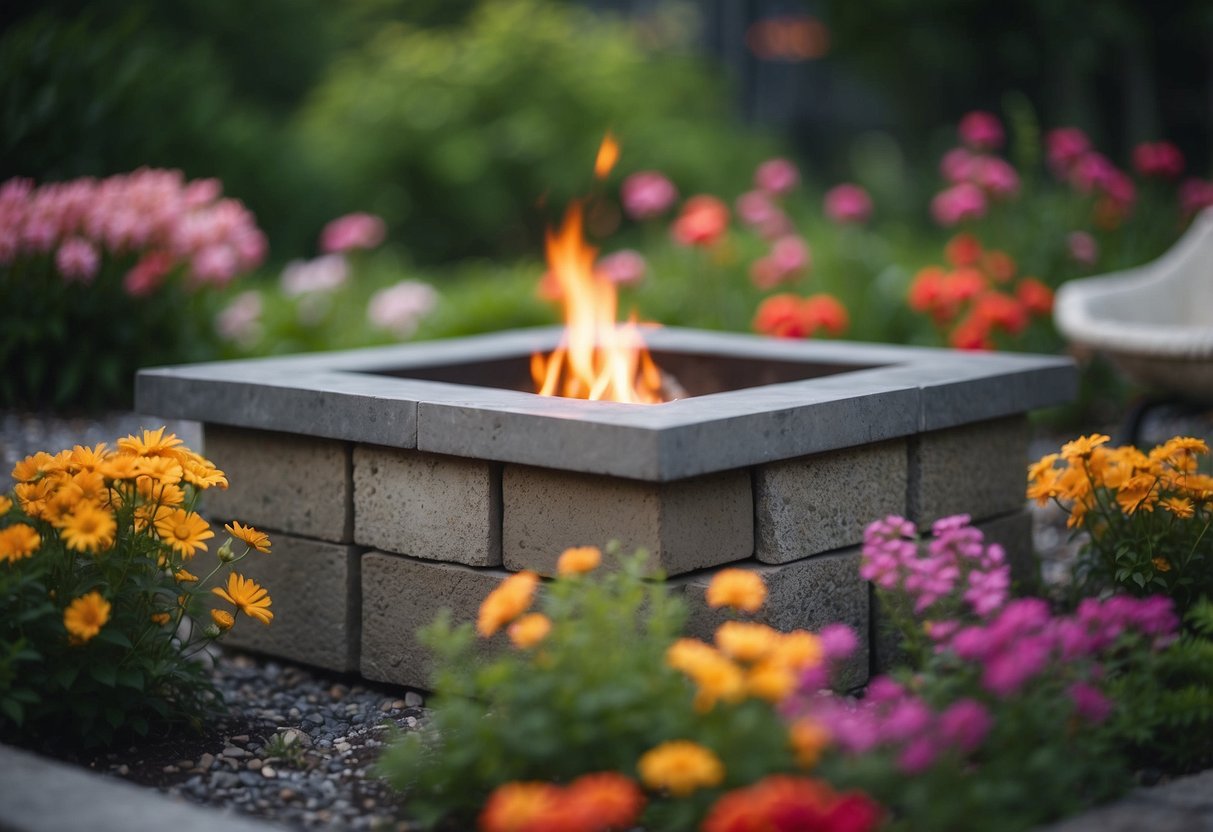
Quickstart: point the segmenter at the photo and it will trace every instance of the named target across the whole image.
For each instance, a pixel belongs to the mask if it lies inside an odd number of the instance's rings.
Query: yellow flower
[[[1081,436],[1077,439],[1062,445],[1061,456],[1068,461],[1078,458],[1090,456],[1096,448],[1110,441],[1110,437],[1102,434],[1093,434],[1089,436]]]
[[[508,631],[509,638],[514,645],[522,649],[526,649],[532,647],[545,639],[551,630],[551,622],[544,614],[536,612],[521,616],[509,626]]]
[[[1152,563],[1158,572],[1171,572],[1171,564],[1164,557],[1156,557],[1152,559]]]
[[[725,606],[751,613],[756,612],[766,599],[767,589],[761,576],[749,570],[736,568],[728,568],[720,571],[713,578],[706,592],[706,599],[709,606],[715,608]]]
[[[1177,517],[1181,519],[1189,519],[1193,517],[1195,513],[1195,509],[1190,499],[1183,497],[1170,497],[1161,501],[1162,506]]]
[[[16,561],[30,556],[41,546],[41,537],[33,527],[23,523],[17,523],[0,530],[0,562]]]
[[[240,540],[250,547],[262,553],[270,553],[271,544],[268,535],[250,526],[243,526],[239,523],[233,521],[224,527],[233,537]]]
[[[751,668],[746,677],[746,690],[752,696],[774,703],[782,702],[797,686],[797,675],[788,664],[768,659],[758,663]]]
[[[1130,479],[1117,491],[1116,500],[1124,514],[1131,515],[1139,510],[1148,512],[1152,512],[1159,497],[1154,488],[1156,482],[1155,478],[1149,475],[1137,475]]]
[[[117,528],[116,521],[112,513],[93,503],[81,502],[72,514],[63,520],[61,526],[61,537],[67,547],[76,551],[96,553],[112,546]]]
[[[124,439],[119,439],[117,443],[120,453],[131,456],[146,457],[171,457],[176,459],[181,452],[176,448],[184,443],[173,434],[164,435],[166,428],[162,427],[155,430],[143,430],[140,438],[130,434]]]
[[[210,614],[214,623],[222,633],[231,629],[234,624],[234,618],[230,613],[225,610],[215,609],[211,609]]]
[[[58,465],[56,458],[45,452],[40,451],[23,459],[16,464],[11,473],[12,479],[19,483],[27,483],[35,481],[47,473],[57,469]]]
[[[1188,454],[1204,455],[1209,453],[1209,448],[1207,443],[1202,439],[1190,437],[1184,437],[1176,436],[1169,440],[1162,446],[1169,455],[1176,455],[1181,453]]]
[[[68,518],[76,509],[81,500],[76,491],[70,488],[60,488],[47,502],[41,517],[57,527],[62,527]]]
[[[179,568],[174,574],[174,579],[180,583],[190,583],[199,581],[198,577],[192,574],[183,568]]]
[[[185,558],[192,558],[198,550],[206,551],[207,547],[204,541],[214,536],[207,523],[199,515],[180,509],[171,509],[166,512],[157,514],[154,522],[156,531],[162,540]]]
[[[82,644],[90,640],[98,634],[109,618],[111,606],[96,590],[74,600],[64,611],[64,625],[70,636],[72,644]]]
[[[181,481],[183,470],[181,465],[176,459],[166,456],[150,456],[135,458],[135,470],[140,481],[145,477],[160,483],[168,483],[175,484]]]
[[[831,737],[827,729],[818,722],[810,718],[801,718],[792,724],[789,733],[792,747],[799,765],[806,769],[813,768],[818,762],[823,751],[830,743]]]
[[[237,607],[239,611],[268,625],[273,617],[273,613],[269,610],[271,599],[266,590],[253,581],[233,572],[229,574],[226,589],[218,587],[213,588],[212,592]]]
[[[726,621],[715,632],[715,644],[727,655],[736,660],[743,662],[754,662],[760,660],[773,650],[781,635],[765,624],[754,622]]]
[[[1059,458],[1059,454],[1054,453],[1050,453],[1028,467],[1028,480],[1033,481],[1049,475],[1055,472],[1054,464]]]
[[[14,492],[22,509],[30,518],[43,519],[48,507],[49,500],[53,497],[57,489],[56,483],[52,479],[44,478],[34,482],[20,482],[15,485]]]
[[[137,490],[147,503],[158,504],[162,506],[181,506],[185,501],[185,494],[178,484],[167,482],[159,483],[148,477],[140,477],[137,482]]]
[[[478,611],[477,632],[483,637],[490,637],[529,608],[539,581],[538,575],[530,571],[523,571],[511,576],[489,594],[482,603]]]
[[[151,620],[158,625],[162,625],[166,624],[170,621],[171,617],[168,612],[159,612],[151,614]]]
[[[133,517],[134,528],[136,532],[142,532],[150,526],[154,525],[156,521],[171,514],[174,509],[170,507],[144,503],[134,508]]]
[[[666,652],[666,664],[672,668],[689,674],[693,668],[703,662],[713,660],[720,655],[713,647],[699,640],[687,638],[680,638],[670,645]]]
[[[82,470],[71,477],[65,490],[71,490],[79,499],[86,500],[100,504],[104,502],[108,493],[104,478],[100,473],[92,470]]]
[[[589,546],[567,548],[560,556],[557,563],[558,574],[562,576],[585,573],[594,570],[601,564],[601,552],[597,547]]]
[[[0,495],[0,515],[7,514],[12,509],[13,503],[9,497]]]
[[[642,781],[651,789],[667,791],[675,797],[686,797],[698,789],[715,787],[723,781],[725,772],[723,764],[714,752],[698,744],[684,739],[666,742],[646,752],[638,761],[637,768]]]
[[[79,445],[74,446],[69,457],[71,466],[78,471],[87,472],[97,472],[103,464],[113,453],[107,451],[107,444],[103,442],[91,448]]]
[[[216,468],[211,462],[200,457],[193,456],[185,459],[182,463],[184,480],[198,488],[204,490],[213,487],[224,489],[228,488],[228,482],[224,473]]]
[[[770,659],[786,665],[795,671],[802,671],[820,664],[824,656],[824,649],[818,636],[803,630],[795,630],[781,636],[774,647]]]
[[[116,455],[105,460],[98,469],[106,479],[117,481],[134,480],[139,474],[138,458],[132,456]]]

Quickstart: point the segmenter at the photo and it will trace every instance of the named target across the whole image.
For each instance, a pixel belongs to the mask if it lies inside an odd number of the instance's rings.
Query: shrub
[[[660,582],[645,581],[643,555],[623,560],[619,569],[602,574],[595,570],[601,554],[589,547],[569,550],[560,559],[560,577],[544,587],[539,612],[531,612],[539,586],[538,576],[526,572],[513,575],[482,602],[475,633],[470,622],[455,626],[445,614],[422,632],[423,641],[436,653],[434,713],[425,730],[398,740],[382,757],[382,770],[392,783],[407,792],[408,808],[427,824],[446,816],[465,821],[480,813],[482,829],[518,828],[496,824],[508,806],[543,804],[544,818],[577,803],[588,779],[614,777],[611,789],[635,810],[610,828],[628,828],[635,819],[639,781],[649,795],[640,820],[647,829],[691,829],[706,815],[728,814],[730,807],[711,809],[714,799],[728,800],[725,790],[751,786],[771,774],[800,772],[814,764],[821,737],[789,733],[772,704],[793,687],[800,671],[825,661],[825,647],[810,633],[781,634],[753,621],[729,621],[716,634],[717,647],[680,636],[685,605]],[[756,612],[766,592],[760,578],[750,572],[722,572],[709,591],[709,603]],[[791,781],[793,796],[827,816],[843,798],[806,778]],[[867,801],[869,822],[851,828],[870,829],[880,813]],[[513,646],[490,644],[504,632]]]
[[[168,725],[194,725],[220,704],[208,672],[196,657],[233,625],[239,612],[268,625],[272,615],[267,591],[236,573],[232,567],[252,550],[269,552],[268,536],[235,522],[226,527],[232,537],[218,550],[219,563],[208,575],[194,576],[187,568],[198,551],[205,551],[215,533],[193,509],[200,493],[210,487],[227,488],[225,475],[162,428],[118,440],[117,448],[77,446],[54,455],[40,452],[19,462],[13,470],[15,500],[0,496],[0,734],[6,738],[64,739],[89,745],[108,744],[128,734],[145,735]],[[212,592],[234,607],[231,611],[204,603]],[[224,586],[210,584],[227,573]]]
[[[143,170],[98,181],[86,178],[34,187],[31,180],[13,179],[0,185],[0,308],[5,309],[0,355],[9,371],[0,381],[0,402],[5,406],[66,406],[122,404],[129,393],[138,366],[183,360],[207,348],[201,315],[189,312],[196,290],[209,284],[224,285],[262,261],[267,243],[250,214],[238,201],[220,198],[221,187],[216,180],[185,181],[180,171]]]
[[[1209,453],[1207,443],[1197,438],[1175,437],[1145,453],[1132,446],[1108,447],[1109,437],[1097,433],[1068,442],[1030,467],[1027,496],[1042,505],[1054,499],[1069,513],[1068,526],[1089,534],[1076,567],[1077,587],[1087,595],[1109,587],[1136,595],[1167,594],[1183,615],[1199,598],[1209,598],[1213,587],[1213,550],[1208,535],[1213,519],[1213,477],[1198,471],[1198,458]]]

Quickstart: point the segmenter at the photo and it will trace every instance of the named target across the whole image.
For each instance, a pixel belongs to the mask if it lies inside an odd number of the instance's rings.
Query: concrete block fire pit
[[[205,509],[216,520],[237,519],[286,535],[257,573],[275,586],[275,628],[292,635],[266,642],[250,627],[231,642],[337,670],[359,669],[368,678],[424,688],[428,670],[413,633],[443,605],[469,621],[484,594],[515,569],[550,574],[563,547],[620,540],[626,551],[643,545],[656,565],[688,588],[702,585],[725,563],[759,569],[774,588],[765,617],[780,628],[814,627],[839,619],[870,633],[868,590],[854,567],[864,525],[891,512],[922,522],[964,511],[999,535],[1012,551],[1027,551],[1023,493],[1028,410],[1065,402],[1075,394],[1076,374],[1069,359],[829,342],[791,342],[673,328],[645,333],[653,358],[686,389],[688,397],[662,404],[638,405],[542,397],[530,392],[529,356],[556,348],[563,330],[551,328],[356,351],[150,369],[138,375],[136,405],[141,412],[204,422],[206,454],[231,475],[232,489],[208,497]],[[319,605],[329,605],[321,620],[343,622],[341,632],[308,640]],[[345,585],[308,588],[322,574]],[[692,621],[709,627],[708,616],[696,610]]]

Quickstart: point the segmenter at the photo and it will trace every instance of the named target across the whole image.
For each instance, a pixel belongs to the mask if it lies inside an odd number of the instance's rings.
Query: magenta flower
[[[1097,688],[1086,682],[1079,681],[1072,684],[1068,689],[1068,693],[1078,715],[1091,724],[1100,724],[1107,720],[1114,708],[1114,703]]]
[[[671,181],[659,172],[653,171],[641,171],[628,176],[623,182],[621,188],[621,199],[625,212],[634,220],[647,220],[661,215],[668,211],[678,198],[677,189]]]
[[[972,111],[964,116],[958,124],[958,134],[962,143],[972,149],[979,151],[986,151],[995,150],[1002,146],[1004,139],[1004,131],[1000,121],[994,114],[984,111]]]
[[[946,152],[940,162],[940,173],[947,181],[953,184],[972,180],[975,163],[982,157],[974,155],[967,147],[956,147]]]
[[[985,706],[975,700],[966,698],[958,700],[948,707],[939,717],[939,730],[943,741],[965,754],[970,754],[979,749],[993,726],[993,720]]]
[[[386,226],[382,219],[377,216],[362,212],[346,214],[331,221],[321,231],[320,248],[324,254],[341,253],[356,249],[374,249],[382,243],[386,235]]]
[[[1098,244],[1092,235],[1084,231],[1074,231],[1067,235],[1067,248],[1070,258],[1075,262],[1086,267],[1091,267],[1097,262],[1099,254]]]
[[[1011,199],[1018,195],[1020,187],[1020,178],[1015,168],[1003,159],[996,157],[978,157],[973,166],[973,181],[982,188],[994,199]]]
[[[827,661],[832,662],[842,662],[849,658],[858,649],[858,639],[854,631],[848,625],[835,623],[827,626],[818,633],[820,642]]]
[[[866,190],[855,184],[846,183],[835,186],[827,192],[824,199],[824,211],[827,217],[838,224],[864,224],[870,219],[873,209],[872,201]]]
[[[1195,178],[1189,178],[1182,183],[1179,189],[1179,199],[1182,214],[1187,217],[1207,208],[1213,206],[1213,181],[1208,181]]]
[[[91,283],[96,276],[100,263],[100,258],[96,248],[88,241],[80,237],[74,237],[67,240],[59,247],[55,258],[56,266],[65,282],[74,282]]]
[[[125,275],[123,281],[123,288],[127,295],[134,297],[144,297],[153,293],[161,284],[174,265],[172,256],[165,252],[150,252],[142,258]]]
[[[953,186],[941,192],[934,197],[931,204],[931,213],[937,224],[943,227],[951,227],[967,220],[980,218],[985,215],[987,208],[986,198],[981,188],[969,182],[965,182]]]
[[[624,249],[606,256],[599,260],[594,271],[617,285],[634,285],[639,283],[645,278],[647,270],[647,264],[644,257],[637,251],[629,249]]]
[[[1141,176],[1169,179],[1176,179],[1183,173],[1185,162],[1182,152],[1173,143],[1165,141],[1144,142],[1136,146],[1133,152],[1133,166]]]
[[[800,176],[797,168],[792,162],[785,158],[774,158],[762,163],[755,172],[754,183],[759,190],[775,196],[783,195],[791,191],[799,184]]]
[[[1091,142],[1085,133],[1078,128],[1067,127],[1051,130],[1046,137],[1047,156],[1050,167],[1057,178],[1064,179],[1068,177],[1075,164],[1091,150]]]

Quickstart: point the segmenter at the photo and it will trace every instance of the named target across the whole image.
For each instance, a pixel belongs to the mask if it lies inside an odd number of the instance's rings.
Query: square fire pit
[[[676,378],[688,397],[663,404],[636,405],[542,397],[530,392],[529,357],[558,346],[560,327],[372,349],[153,369],[139,372],[135,404],[144,413],[204,422],[206,453],[230,476],[231,489],[207,494],[206,511],[217,520],[238,519],[276,532],[274,556],[243,561],[249,575],[270,582],[277,616],[272,628],[237,627],[231,642],[337,670],[360,670],[367,678],[424,687],[428,663],[413,633],[443,605],[470,620],[483,596],[514,570],[531,569],[550,576],[563,548],[619,540],[627,551],[642,546],[679,587],[704,587],[718,567],[737,563],[763,572],[772,591],[764,619],[779,628],[816,627],[837,619],[871,634],[868,586],[858,578],[858,546],[866,523],[893,512],[924,523],[949,514],[967,512],[1022,565],[1030,555],[1030,520],[1023,508],[1029,410],[1065,402],[1075,394],[1076,374],[1069,359],[817,341],[787,341],[668,328],[644,336],[659,366]],[[692,628],[707,633],[715,621],[692,591]],[[854,677],[866,675],[866,653]]]

